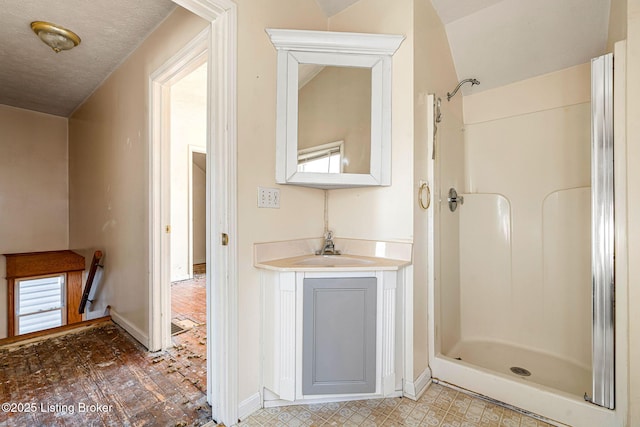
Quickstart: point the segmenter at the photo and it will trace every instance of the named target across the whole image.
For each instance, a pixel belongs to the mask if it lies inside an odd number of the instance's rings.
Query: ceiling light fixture
[[[30,24],[32,29],[40,39],[57,53],[63,50],[68,50],[78,45],[81,41],[80,37],[73,32],[69,30],[48,22],[40,21],[35,21]]]

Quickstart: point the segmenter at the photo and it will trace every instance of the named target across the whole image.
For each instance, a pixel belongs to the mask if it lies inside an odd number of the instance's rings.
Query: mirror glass
[[[327,66],[315,64],[299,63],[298,72],[298,172],[369,174],[371,153],[371,119],[372,85],[371,68],[356,67]]]

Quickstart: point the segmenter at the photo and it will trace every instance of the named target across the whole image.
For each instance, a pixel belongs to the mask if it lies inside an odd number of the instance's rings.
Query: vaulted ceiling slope
[[[176,6],[171,0],[68,0],[53,2],[49,0],[9,0],[1,2],[0,26],[0,103],[26,109],[67,117],[105,80],[159,23],[163,21]],[[82,40],[80,45],[71,50],[57,53],[40,41],[30,28],[30,23],[37,20],[51,22],[74,31]]]
[[[480,80],[481,86],[466,85],[463,89],[463,94],[474,93],[587,62],[592,58],[605,53],[608,34],[610,0],[431,0],[445,26],[459,81],[471,77]]]
[[[478,92],[588,62],[592,58],[605,53],[607,43],[610,5],[611,0],[431,0],[445,27],[459,80],[473,78],[480,80],[481,86],[466,86],[462,88],[463,94]],[[333,16],[358,0],[316,0],[327,16]]]

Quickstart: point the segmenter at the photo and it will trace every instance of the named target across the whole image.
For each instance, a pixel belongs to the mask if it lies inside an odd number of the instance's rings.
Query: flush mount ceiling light
[[[30,24],[32,29],[40,39],[57,53],[63,50],[68,50],[78,45],[81,41],[80,37],[73,32],[69,30],[48,22],[40,21],[35,21]]]

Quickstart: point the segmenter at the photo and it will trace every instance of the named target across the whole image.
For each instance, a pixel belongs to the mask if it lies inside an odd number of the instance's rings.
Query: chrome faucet
[[[335,249],[334,243],[332,239],[333,235],[333,231],[327,231],[325,235],[325,240],[323,246],[321,250],[316,251],[316,255],[340,255],[340,251],[336,250]]]

